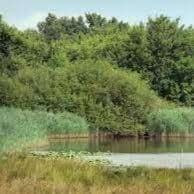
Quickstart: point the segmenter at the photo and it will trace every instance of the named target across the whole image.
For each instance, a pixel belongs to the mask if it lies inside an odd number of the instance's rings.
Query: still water
[[[93,153],[100,152],[105,153],[109,152],[111,154],[103,154],[84,156],[84,160],[105,160],[111,163],[111,165],[118,166],[122,165],[127,166],[143,166],[161,168],[194,168],[194,139],[179,139],[173,138],[175,139],[164,139],[160,140],[152,139],[148,140],[142,139],[74,139],[58,140],[54,140],[50,141],[48,145],[41,147],[36,148],[36,151],[50,151],[59,152],[74,151],[76,152],[85,151]]]
[[[96,139],[92,138],[94,139],[67,139],[59,140],[61,139],[50,140],[48,145],[41,147],[36,148],[37,150],[41,151],[54,151],[58,152],[73,151],[79,152],[81,151],[85,151],[93,153],[98,152],[124,153],[182,153],[180,152],[189,153],[194,152],[194,140],[193,138],[187,139],[182,138],[160,139],[137,139],[133,138],[115,139],[106,138],[100,139]]]

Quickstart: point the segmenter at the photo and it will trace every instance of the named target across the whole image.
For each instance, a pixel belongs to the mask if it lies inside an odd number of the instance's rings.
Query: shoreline
[[[115,139],[120,138],[128,138],[149,139],[153,139],[170,138],[194,138],[194,133],[189,133],[185,134],[181,133],[176,133],[166,134],[164,133],[160,134],[152,133],[148,134],[150,133],[138,134],[139,133],[133,134],[123,134],[105,133],[102,132],[98,133],[86,133],[80,134],[76,133],[66,134],[52,134],[48,135],[48,139],[50,140],[55,139],[79,139],[96,138],[111,138]]]

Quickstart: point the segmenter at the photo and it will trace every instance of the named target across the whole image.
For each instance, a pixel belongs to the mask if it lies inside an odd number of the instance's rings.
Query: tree
[[[91,29],[102,27],[107,24],[107,22],[106,18],[101,16],[101,15],[94,13],[89,13],[84,16],[86,16],[86,20],[88,24]]]
[[[152,88],[156,90],[162,96],[170,100],[179,101],[185,103],[191,103],[188,97],[182,97],[186,95],[187,90],[187,96],[192,95],[191,90],[186,89],[186,87],[190,87],[193,83],[194,71],[194,65],[193,61],[194,53],[194,38],[189,29],[185,29],[184,26],[179,25],[179,19],[174,20],[170,20],[169,17],[161,16],[153,20],[150,18],[147,24],[147,28],[148,48],[151,54],[152,59],[151,62],[147,68],[151,74],[150,79],[152,84]],[[190,69],[190,71],[186,71],[188,74],[181,73],[180,70],[183,66],[187,69]],[[180,72],[181,74],[181,80],[180,77]],[[189,78],[189,83],[188,80],[188,76]]]
[[[62,27],[58,21],[58,18],[53,14],[49,13],[44,22],[40,22],[38,25],[39,32],[43,34],[47,40],[57,40],[61,38]]]
[[[80,34],[81,33],[85,34],[86,33],[88,32],[88,28],[82,16],[78,17],[79,18],[71,17],[72,18],[66,17],[61,17],[59,18],[57,17],[53,14],[49,13],[45,21],[39,23],[38,26],[39,32],[44,35],[45,38],[50,41],[53,40],[60,40],[64,35],[75,36]]]

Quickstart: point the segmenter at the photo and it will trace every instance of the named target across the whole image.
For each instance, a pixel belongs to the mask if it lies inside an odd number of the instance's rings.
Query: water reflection
[[[126,139],[118,139],[104,138],[98,139],[93,138],[89,139],[72,139],[54,140],[50,140],[49,144],[46,146],[37,148],[37,150],[52,151],[62,152],[71,150],[79,152],[79,151],[98,152],[102,152],[123,153],[180,153],[181,151],[186,152],[194,152],[194,139],[181,139],[176,138],[172,139],[138,139],[134,138],[134,139],[130,138]]]

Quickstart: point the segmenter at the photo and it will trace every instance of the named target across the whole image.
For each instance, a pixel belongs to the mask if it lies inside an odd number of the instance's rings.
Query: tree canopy
[[[88,120],[94,128],[99,128],[103,130],[121,131],[124,130],[141,130],[145,123],[145,115],[154,109],[156,109],[161,105],[161,101],[158,96],[166,100],[179,104],[190,106],[194,106],[194,28],[183,26],[178,18],[174,20],[168,17],[162,15],[155,18],[148,18],[148,22],[135,25],[131,25],[118,20],[114,17],[109,19],[95,13],[88,13],[84,16],[74,17],[58,17],[50,13],[45,19],[37,24],[38,30],[28,29],[24,31],[20,31],[16,28],[9,26],[0,16],[0,105],[13,106],[22,108],[26,107],[34,109],[41,108],[57,112],[66,111],[74,112]]]

